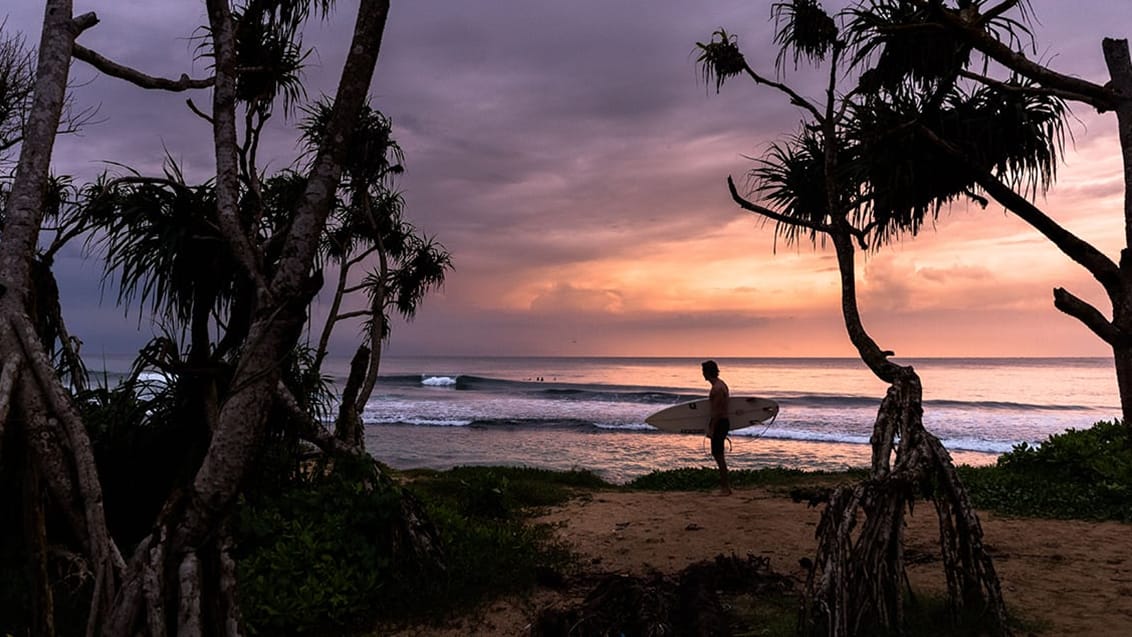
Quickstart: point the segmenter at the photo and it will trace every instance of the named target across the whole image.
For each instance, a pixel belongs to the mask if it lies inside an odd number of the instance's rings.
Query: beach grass
[[[777,489],[829,486],[864,478],[868,473],[863,469],[848,469],[841,471],[810,471],[779,467],[731,470],[728,476],[733,487],[763,487]],[[648,473],[637,478],[624,485],[628,489],[667,491],[704,491],[719,488],[719,475],[717,469],[698,467],[684,467]]]
[[[559,504],[576,495],[579,489],[605,489],[613,486],[591,471],[579,469],[559,471],[528,467],[498,466],[461,466],[443,471],[420,469],[401,472],[411,488],[426,500],[438,503],[467,515],[492,518],[507,518],[518,514],[531,507],[544,507]]]

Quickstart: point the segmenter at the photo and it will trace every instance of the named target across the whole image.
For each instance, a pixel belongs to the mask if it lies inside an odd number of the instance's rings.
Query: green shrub
[[[1132,450],[1126,429],[1121,422],[1098,422],[1092,428],[1051,435],[1046,441],[1034,446],[1023,443],[999,458],[995,467],[960,467],[961,475],[976,505],[1012,514],[1056,518],[1107,519],[1132,522]]]
[[[1132,483],[1132,447],[1127,429],[1121,421],[1103,421],[1086,430],[1069,429],[1065,432],[1051,435],[1046,441],[1036,446],[1021,443],[999,458],[998,465],[1013,471],[1039,471],[1048,475],[1079,482],[1106,482],[1126,485]]]
[[[274,485],[263,484],[244,498],[236,514],[237,560],[242,609],[250,634],[341,634],[353,627],[437,620],[490,598],[533,586],[540,568],[566,569],[572,556],[554,538],[551,527],[530,525],[523,519],[525,506],[560,501],[572,493],[564,484],[592,484],[596,477],[496,467],[463,468],[446,472],[416,471],[408,487],[373,487],[365,468],[340,461],[330,474],[297,475]],[[404,488],[419,496],[441,539],[447,563],[442,573],[391,554],[392,530],[400,521],[400,500]]]
[[[236,555],[243,616],[252,634],[302,633],[330,626],[341,626],[360,621],[381,610],[387,597],[385,589],[397,582],[396,562],[390,550],[392,530],[399,512],[399,494],[396,488],[369,487],[354,469],[340,467],[333,472],[315,477],[298,478],[276,493],[246,498],[235,514]]]

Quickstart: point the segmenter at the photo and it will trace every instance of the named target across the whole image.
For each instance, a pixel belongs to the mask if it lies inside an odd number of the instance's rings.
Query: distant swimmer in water
[[[729,389],[725,382],[719,377],[719,369],[717,363],[713,360],[707,360],[701,365],[704,378],[712,385],[709,395],[710,407],[710,416],[706,433],[711,440],[711,450],[719,468],[721,483],[721,495],[731,495],[728,472],[724,452],[725,442],[731,426],[727,414],[729,399]]]

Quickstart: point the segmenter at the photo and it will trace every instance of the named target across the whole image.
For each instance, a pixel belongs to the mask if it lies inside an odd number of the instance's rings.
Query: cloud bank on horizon
[[[673,0],[553,3],[521,0],[394,2],[372,91],[374,105],[391,117],[408,169],[399,182],[411,221],[449,248],[456,266],[443,290],[426,300],[414,323],[395,325],[389,353],[455,355],[852,356],[841,322],[836,268],[831,251],[776,246],[772,228],[736,209],[727,194],[725,177],[741,178],[771,142],[795,131],[800,114],[775,92],[736,80],[717,95],[698,75],[693,47],[721,26],[737,34],[751,64],[772,74],[775,52],[769,3],[717,0],[696,4]],[[1061,285],[1106,308],[1094,282],[1029,227],[993,206],[947,212],[933,230],[861,260],[860,291],[865,324],[883,346],[905,356],[1107,355],[1102,343],[1052,306],[1051,288]],[[201,123],[184,105],[185,95],[145,92],[75,63],[75,99],[99,107],[98,119],[80,135],[61,138],[55,153],[56,172],[89,178],[114,162],[157,173],[167,151],[194,178],[208,178],[212,153]],[[204,24],[203,4],[164,1],[76,2],[75,12],[96,11],[102,21],[80,39],[88,48],[157,76],[206,75],[207,63],[194,59],[194,25]],[[1074,138],[1044,209],[1113,256],[1122,240],[1122,180],[1114,120],[1075,111]],[[1057,0],[1033,0],[1038,58],[1062,71],[1098,81],[1106,77],[1100,38],[1132,36],[1126,0],[1091,0],[1088,12]],[[100,292],[97,262],[77,249],[58,261],[58,273],[73,331],[86,341],[85,353],[127,353],[154,332],[149,320],[113,307],[113,291]],[[304,42],[315,49],[306,77],[310,98],[333,90],[355,2],[340,2],[330,19],[309,29]],[[293,119],[277,126],[261,153],[275,170],[288,166],[296,155]],[[6,8],[9,28],[37,39],[42,5],[29,2]],[[793,84],[814,89],[803,72]],[[347,328],[338,334],[344,343],[356,335]]]

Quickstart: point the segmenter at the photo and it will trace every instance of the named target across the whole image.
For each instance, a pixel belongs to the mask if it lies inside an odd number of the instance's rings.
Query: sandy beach
[[[550,510],[535,521],[554,524],[560,537],[581,555],[585,570],[595,573],[675,573],[692,563],[722,554],[767,556],[774,571],[805,581],[799,559],[812,556],[816,544],[813,535],[820,511],[763,488],[740,488],[730,498],[704,492],[594,492]],[[1042,635],[1132,636],[1132,526],[1118,523],[1011,518],[980,511],[987,545],[993,554],[1009,610],[1027,620],[1040,622]],[[524,598],[498,600],[443,629],[435,627],[403,631],[401,635],[525,635],[539,609],[576,600],[577,593],[540,590]],[[937,558],[937,521],[933,508],[925,503],[908,520],[909,573],[916,590],[944,590],[943,576]]]

